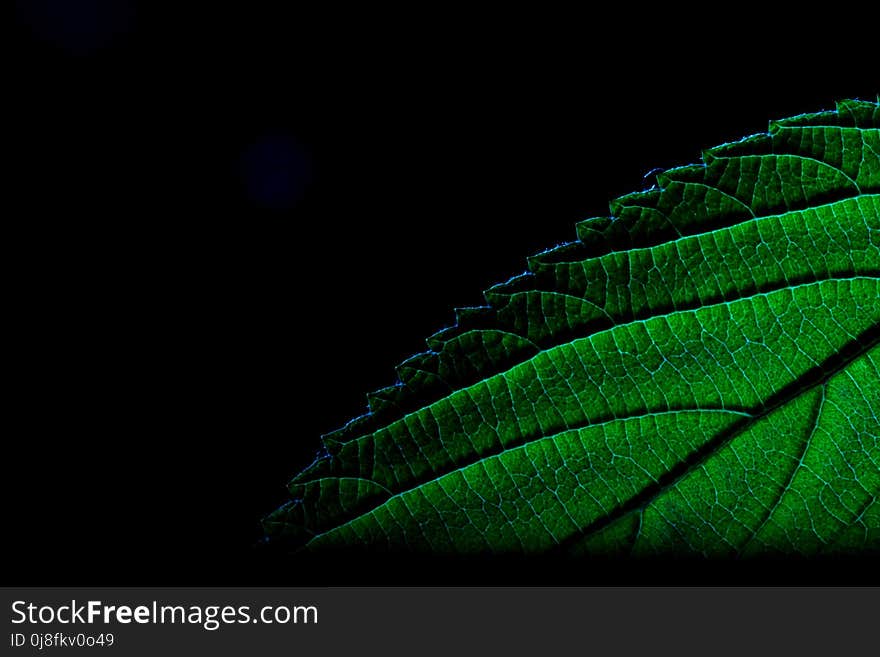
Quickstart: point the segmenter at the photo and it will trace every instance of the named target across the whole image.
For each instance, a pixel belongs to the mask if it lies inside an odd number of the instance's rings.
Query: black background
[[[878,576],[864,562],[664,563],[562,565],[537,561],[371,562],[366,570],[355,561],[295,562],[259,547],[259,519],[284,499],[284,482],[312,458],[319,436],[365,410],[365,392],[394,382],[393,365],[424,348],[423,338],[453,321],[452,307],[481,304],[481,290],[524,269],[525,256],[573,237],[576,220],[606,213],[610,198],[644,187],[648,171],[696,161],[704,148],[765,129],[768,119],[829,108],[838,97],[874,97],[879,87],[871,34],[791,17],[647,15],[623,5],[604,17],[533,10],[289,8],[248,3],[230,10],[137,5],[124,27],[100,47],[45,25],[45,14],[31,9],[58,4],[39,0],[17,4],[5,96],[6,154],[7,351],[11,387],[4,443],[6,579],[16,584],[169,585],[415,583],[861,582]],[[289,135],[310,159],[310,180],[298,202],[283,210],[261,208],[248,197],[240,160],[250,144],[269,134]],[[113,3],[83,0],[99,17]]]

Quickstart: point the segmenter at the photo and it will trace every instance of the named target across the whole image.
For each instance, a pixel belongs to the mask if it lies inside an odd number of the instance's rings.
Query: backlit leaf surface
[[[663,172],[654,188],[612,202],[611,217],[586,220],[577,226],[577,240],[530,258],[527,272],[487,291],[485,307],[458,309],[456,325],[430,337],[427,350],[398,366],[399,384],[369,395],[369,413],[324,438],[320,457],[290,483],[291,500],[264,521],[267,533],[309,550],[346,547],[434,553],[540,553],[724,556],[777,553],[860,553],[880,547],[880,142],[880,109],[877,102],[845,101],[832,110],[771,123],[768,132],[706,151],[702,163]]]

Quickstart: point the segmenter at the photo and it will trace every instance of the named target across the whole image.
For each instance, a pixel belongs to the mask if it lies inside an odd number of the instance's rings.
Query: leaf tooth
[[[880,110],[877,103],[853,99],[839,101],[837,104],[837,112],[842,122],[855,127],[866,128],[880,127]]]
[[[452,336],[458,333],[459,327],[455,325],[447,326],[431,335],[426,339],[426,343],[431,350],[437,351],[442,348],[442,344]]]
[[[769,123],[768,132],[772,135],[776,129],[786,127],[802,127],[812,125],[821,125],[825,124],[833,126],[838,122],[839,118],[836,110],[826,110],[821,112],[807,113],[782,119],[773,120]]]
[[[422,352],[411,357],[404,361],[395,368],[400,380],[404,385],[417,387],[428,386],[434,386],[449,387],[440,379],[437,369],[437,352]]]
[[[456,320],[455,324],[434,334],[427,339],[428,347],[439,356],[443,351],[449,342],[458,338],[468,332],[476,330],[491,330],[495,325],[497,321],[495,308],[491,306],[475,306],[471,307],[463,307],[455,309]]]
[[[338,446],[345,443],[347,439],[337,439],[337,435],[342,433],[344,428],[321,437],[320,443],[321,447],[316,453],[311,463],[298,473],[289,479],[287,486],[289,491],[299,483],[324,476],[329,473],[334,454],[338,451]],[[360,416],[360,418],[356,418],[354,422],[367,416]]]
[[[484,296],[494,309],[499,302],[503,302],[503,298],[517,291],[530,288],[535,278],[534,272],[525,272],[516,276],[512,277],[505,282],[496,284],[484,291]]]
[[[322,450],[318,455],[318,460],[329,457],[336,445],[344,443],[351,439],[370,432],[376,424],[377,420],[376,415],[368,411],[367,412],[354,418],[341,427],[333,430],[322,435],[320,439]],[[293,479],[298,479],[299,475]]]
[[[752,155],[757,155],[772,154],[774,143],[769,133],[762,133],[749,136],[741,140],[720,145],[703,151],[703,158],[707,165],[717,158],[728,158]]]
[[[576,224],[577,238],[586,246],[590,248],[591,252],[601,249],[607,243],[607,233],[615,219],[607,216],[586,219],[581,221]]]
[[[529,270],[533,272],[540,270],[543,265],[569,261],[573,259],[583,260],[584,246],[579,240],[563,243],[534,255],[527,258]]]
[[[661,190],[654,188],[632,193],[621,196],[613,200],[609,203],[609,207],[612,217],[617,217],[621,214],[623,207],[638,206],[652,206],[660,196]]]
[[[675,182],[685,182],[701,180],[705,174],[705,164],[699,163],[669,169],[657,174],[657,180],[660,187],[661,196],[666,187]]]
[[[493,316],[493,309],[489,306],[475,306],[459,307],[454,309],[456,320],[456,325],[463,328],[475,327]]]
[[[290,500],[262,519],[261,524],[266,538],[275,541],[286,539],[294,541],[301,540],[306,535],[305,530],[296,508],[298,502]]]
[[[457,337],[466,331],[485,328],[491,328],[495,319],[494,310],[491,306],[474,306],[455,309],[456,322],[451,326],[445,328],[431,335],[426,341],[430,349],[435,352],[440,352],[448,341]]]
[[[404,386],[399,384],[394,384],[374,391],[367,394],[368,406],[371,413],[381,413],[393,409],[399,409],[403,400],[404,393]]]
[[[813,126],[836,127],[854,127],[871,129],[880,127],[880,103],[869,101],[852,99],[836,102],[836,109],[814,113],[807,113],[792,117],[770,122],[769,130],[771,134],[776,130],[782,127],[804,127]]]
[[[538,285],[541,279],[536,275],[529,275],[531,276],[512,279],[504,284],[494,286],[485,292],[486,297],[495,309],[497,321],[501,321],[502,317],[501,313],[506,309],[514,295],[526,292],[539,291]],[[503,327],[508,330],[513,330],[510,325],[503,324]]]

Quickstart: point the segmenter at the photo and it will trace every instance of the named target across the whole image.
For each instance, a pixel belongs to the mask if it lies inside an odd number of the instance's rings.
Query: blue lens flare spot
[[[131,30],[135,17],[135,7],[134,2],[123,0],[20,0],[16,3],[20,19],[42,40],[72,54],[79,55],[89,54],[102,49],[111,44],[120,36]]]
[[[294,207],[301,199],[312,178],[311,160],[306,150],[293,138],[285,135],[270,135],[257,140],[246,149],[242,158],[242,173],[247,194],[252,203],[260,207],[282,210]]]

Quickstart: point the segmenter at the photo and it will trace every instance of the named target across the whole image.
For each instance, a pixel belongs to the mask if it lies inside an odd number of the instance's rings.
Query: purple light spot
[[[242,159],[242,171],[248,196],[255,205],[272,209],[289,209],[295,206],[302,197],[311,179],[311,163],[308,154],[292,137],[281,135],[274,135],[261,138],[246,149]]]
[[[19,0],[16,4],[20,18],[40,39],[56,46],[72,54],[80,55],[89,54],[101,49],[110,44],[119,36],[129,31],[134,21],[135,8],[133,2],[124,0]]]

